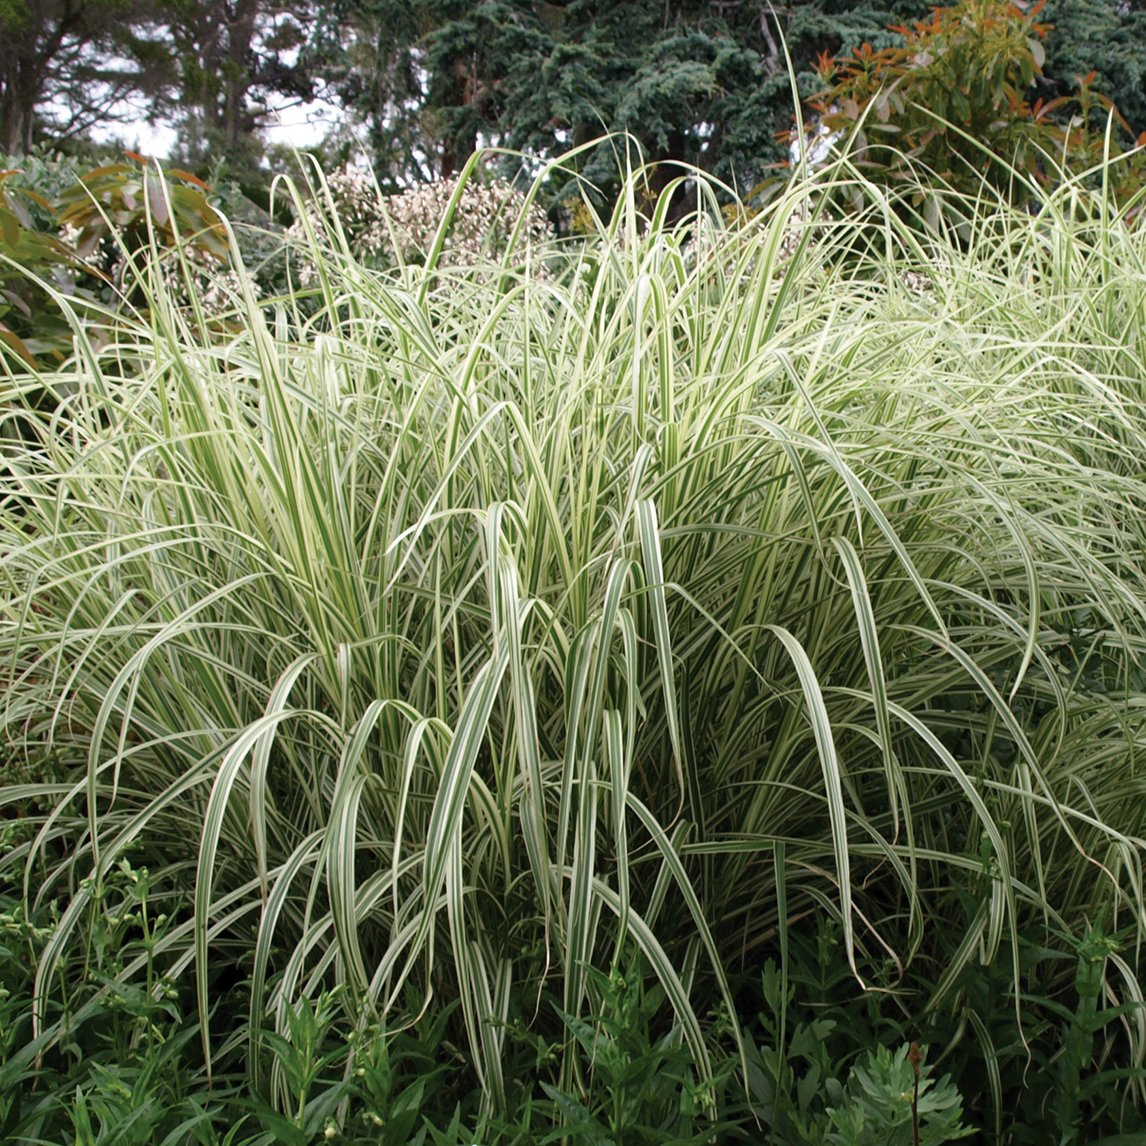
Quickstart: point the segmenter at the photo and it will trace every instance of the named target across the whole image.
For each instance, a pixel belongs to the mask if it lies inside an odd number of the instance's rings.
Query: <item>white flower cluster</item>
[[[906,288],[914,294],[922,294],[933,289],[933,281],[923,273],[911,269],[907,269],[902,272],[902,281]]]
[[[520,219],[524,222],[520,239],[526,246],[541,244],[552,235],[548,220],[536,203],[527,205],[526,197],[506,180],[495,180],[486,185],[468,182],[463,190],[448,234],[444,242],[444,261],[462,262],[479,257],[483,252],[501,254]],[[389,200],[387,206],[395,228],[396,238],[403,255],[408,258],[428,248],[456,190],[456,181],[446,180],[419,186]]]
[[[66,223],[60,227],[58,234],[60,241],[67,247],[73,250],[77,247],[82,236],[82,229],[74,224],[70,223]]]
[[[218,319],[234,309],[241,298],[241,280],[238,271],[228,263],[221,262],[198,242],[186,241],[181,246],[181,260],[172,248],[160,254],[160,272],[165,289],[182,310],[190,309],[192,296],[197,298],[207,319]],[[133,276],[129,277],[128,264],[121,247],[108,240],[84,257],[77,253],[83,230],[68,222],[58,229],[59,240],[75,254],[76,264],[61,273],[74,283],[80,278],[82,264],[91,267],[91,273],[107,284],[121,298],[131,293]],[[146,252],[140,252],[133,259],[138,269]],[[258,285],[252,277],[250,287],[256,296],[260,293]]]
[[[163,260],[162,273],[166,289],[185,307],[190,306],[190,296],[193,291],[207,319],[217,319],[242,306],[242,282],[239,272],[232,266],[220,262],[211,254],[196,243],[185,243],[182,249],[182,261],[171,257]],[[258,284],[250,277],[249,288],[257,297],[260,293]]]
[[[814,224],[813,206],[806,200],[801,200],[787,218],[784,223],[779,249],[777,253],[777,263],[781,267],[795,257],[807,237],[806,249],[815,247],[819,241],[814,231],[808,234]],[[821,227],[829,225],[836,221],[831,211],[821,210],[818,219],[814,221]]]
[[[425,259],[459,185],[456,178],[418,185],[394,196],[382,196],[368,174],[348,167],[327,177],[326,185],[338,219],[356,258],[390,265],[396,261],[417,262]],[[542,243],[552,235],[548,220],[537,204],[528,204],[525,196],[506,180],[496,179],[486,184],[468,181],[463,188],[442,247],[439,265],[463,265],[484,255],[502,255],[519,220],[523,220],[518,242],[521,249]],[[304,246],[308,228],[321,237],[326,229],[319,201],[311,200],[306,209],[308,218],[297,220],[287,231],[287,240],[297,247]],[[305,286],[316,281],[315,266],[304,260],[300,268],[300,279]]]

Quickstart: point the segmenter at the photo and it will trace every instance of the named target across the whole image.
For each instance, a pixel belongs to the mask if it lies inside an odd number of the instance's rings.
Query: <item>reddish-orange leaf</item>
[[[104,177],[114,174],[122,174],[130,170],[126,165],[117,163],[102,166],[94,169],[83,176],[81,180],[85,183],[93,183]]]
[[[0,322],[0,340],[9,346],[33,369],[38,369],[38,363],[22,339]]]
[[[171,177],[194,184],[205,190],[209,189],[208,184],[193,174],[182,169],[173,169],[168,170],[167,174]]]

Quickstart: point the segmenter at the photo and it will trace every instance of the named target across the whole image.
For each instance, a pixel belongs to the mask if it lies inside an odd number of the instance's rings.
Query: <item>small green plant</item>
[[[726,1058],[724,1068],[706,1083],[698,1081],[691,1055],[672,1024],[658,1035],[655,1029],[664,1004],[664,992],[658,987],[647,987],[641,961],[633,958],[623,969],[615,966],[607,974],[594,967],[586,969],[599,1001],[594,1015],[583,1018],[560,1012],[568,1032],[579,1047],[586,1081],[575,1093],[543,1081],[540,1086],[550,1100],[555,1129],[539,1140],[544,1143],[570,1138],[595,1146],[665,1142],[681,1143],[706,1142],[730,1130],[735,1124],[715,1118],[718,1096],[731,1077],[732,1061]]]
[[[971,1134],[961,1127],[962,1099],[948,1076],[935,1082],[917,1043],[903,1043],[894,1055],[883,1040],[897,1025],[864,1004],[871,1002],[843,989],[846,981],[833,974],[831,927],[820,925],[813,944],[788,941],[789,963],[786,974],[769,959],[762,974],[764,1010],[759,1014],[759,1045],[751,1041],[747,1081],[752,1111],[774,1146],[936,1146]]]
[[[360,1132],[367,1137],[382,1134],[388,1142],[403,1143],[416,1140],[425,1125],[427,1112],[439,1109],[450,1065],[443,1060],[443,1032],[449,1017],[450,1008],[443,1008],[430,1017],[423,1030],[389,1032],[377,1025],[349,1035],[353,1045],[352,1072],[349,1084],[352,1097],[351,1112],[361,1123]]]
[[[335,1140],[344,1143],[422,1144],[441,1135],[442,1142],[473,1141],[471,1103],[453,1102],[448,1083],[452,1065],[442,1037],[452,1008],[441,1008],[406,1029],[390,1030],[375,1022],[348,1030],[339,1022],[338,989],[284,1007],[279,1032],[265,1031],[258,1037],[271,1062],[270,1091],[238,1102],[237,1108],[249,1111],[272,1141],[290,1145]]]
[[[336,1108],[349,1088],[349,1082],[334,1075],[331,1067],[343,1058],[344,1050],[331,1035],[335,998],[334,993],[324,992],[313,1001],[305,996],[284,1009],[286,1034],[265,1031],[261,1039],[273,1054],[284,1113],[266,1103],[256,1103],[257,1115],[265,1130],[287,1146],[305,1146],[335,1123]]]
[[[962,1098],[948,1075],[934,1081],[924,1061],[924,1051],[913,1042],[894,1053],[882,1045],[868,1051],[852,1066],[840,1103],[826,1110],[824,1117],[828,1126],[822,1140],[826,1146],[938,1146],[970,1136],[974,1131],[962,1124]]]
[[[206,1099],[205,1092],[196,1096],[180,1094],[178,1081],[186,1075],[187,1052],[198,1034],[197,1026],[186,1024],[163,1042],[137,1048],[120,1059],[94,1060],[72,1092],[59,1096],[74,1129],[76,1146],[150,1146],[175,1133],[188,1136],[197,1130],[210,1132],[213,1111],[198,1105],[196,1098]]]
[[[44,1016],[54,1039],[33,1039],[32,1020],[35,964],[56,932],[59,914],[55,900],[28,904],[22,896],[18,859],[27,853],[27,821],[13,821],[0,834],[0,975],[5,986],[0,992],[0,1136],[6,1141],[61,1140],[72,1135],[79,1146],[148,1146],[173,1134],[208,1134],[230,1087],[224,1080],[208,1095],[197,1052],[200,1027],[185,1015],[177,986],[163,973],[158,950],[175,921],[179,904],[155,899],[149,870],[124,856],[101,878],[80,881],[89,893],[87,946],[62,962],[56,976],[55,1003]],[[138,977],[126,974],[129,967],[139,968]]]
[[[1087,1128],[1112,1117],[1117,1121],[1126,1117],[1126,1103],[1119,1093],[1119,1083],[1137,1080],[1139,1085],[1146,1083],[1146,1068],[1105,1067],[1096,1060],[1095,1036],[1107,1032],[1111,1044],[1118,1045],[1120,1024],[1140,1011],[1143,1004],[1138,1000],[1106,1007],[1101,1005],[1111,959],[1122,949],[1126,936],[1107,933],[1103,914],[1095,922],[1087,925],[1081,938],[1071,938],[1077,958],[1074,985],[1077,1001],[1073,1011],[1059,1004],[1043,1003],[1062,1019],[1061,1049],[1054,1072],[1056,1083],[1056,1100],[1053,1106],[1060,1142],[1064,1144],[1088,1141]]]

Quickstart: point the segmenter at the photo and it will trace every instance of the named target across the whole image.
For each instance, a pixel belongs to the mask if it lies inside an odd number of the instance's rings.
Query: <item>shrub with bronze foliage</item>
[[[1112,102],[1093,87],[1094,74],[1079,78],[1077,95],[1042,101],[1035,94],[1046,56],[1044,44],[1053,27],[1038,20],[1043,3],[1021,7],[1006,0],[963,0],[951,7],[934,9],[929,19],[894,28],[903,42],[877,50],[866,43],[840,59],[821,56],[818,70],[823,89],[810,103],[824,126],[850,142],[852,159],[868,178],[878,183],[917,188],[920,168],[930,171],[941,187],[977,197],[985,186],[1028,199],[1032,183],[1045,187],[1062,181],[1064,171],[1084,172],[1102,164],[1105,153],[1120,161],[1103,167],[1104,176],[1118,196],[1129,197],[1142,185],[1146,165],[1129,126]]]

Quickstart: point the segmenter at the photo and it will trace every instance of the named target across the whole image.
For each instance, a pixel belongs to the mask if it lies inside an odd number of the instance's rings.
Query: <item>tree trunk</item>
[[[35,99],[29,101],[26,95],[14,90],[5,80],[0,85],[0,150],[9,155],[22,155],[31,151],[33,139]]]
[[[247,112],[247,96],[252,82],[251,65],[253,44],[259,5],[258,0],[238,0],[228,12],[227,56],[224,74],[224,87],[219,126],[229,148],[234,152],[243,152],[250,149],[251,126]]]
[[[68,31],[66,19],[62,19],[54,26],[19,29],[0,25],[0,141],[7,154],[27,154],[33,147],[37,107],[43,97],[53,57],[60,48]]]

